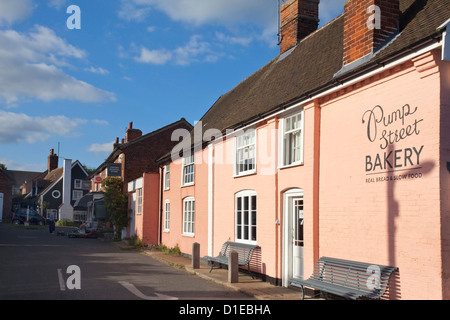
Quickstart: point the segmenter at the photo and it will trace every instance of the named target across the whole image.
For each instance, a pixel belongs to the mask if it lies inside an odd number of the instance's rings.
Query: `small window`
[[[285,166],[296,164],[300,164],[302,162],[303,146],[303,111],[287,117],[283,119],[283,129],[282,154],[282,165]]]
[[[166,165],[164,169],[164,190],[169,190],[170,188],[170,164],[168,165]]]
[[[255,191],[244,191],[236,194],[236,201],[235,205],[236,215],[235,222],[236,220],[236,241],[240,242],[249,243],[255,244],[257,239],[257,195]]]
[[[182,184],[183,186],[192,185],[194,184],[194,176],[195,162],[195,158],[194,154],[191,155],[184,158],[183,159],[183,167]]]
[[[195,201],[193,197],[188,197],[190,198],[186,198],[183,202],[183,235],[192,236],[194,236],[195,230]]]
[[[81,190],[73,190],[72,199],[74,201],[81,199],[83,196],[83,191]]]
[[[164,209],[164,230],[165,232],[169,232],[170,230],[170,202],[169,200],[165,200]]]
[[[75,179],[74,182],[74,189],[82,189],[82,180],[80,179]]]
[[[238,175],[255,172],[256,168],[256,130],[253,129],[237,136],[235,142],[236,147],[235,152],[235,174]]]
[[[141,213],[142,215],[142,188],[138,189],[137,190],[137,210],[136,214],[140,215]]]

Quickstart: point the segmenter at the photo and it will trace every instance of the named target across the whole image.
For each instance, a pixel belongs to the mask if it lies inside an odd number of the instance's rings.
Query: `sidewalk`
[[[259,300],[300,300],[301,296],[300,292],[294,289],[277,286],[272,285],[259,279],[252,279],[251,275],[239,274],[239,283],[228,283],[228,270],[224,269],[215,269],[210,273],[210,267],[202,262],[200,265],[200,269],[193,269],[191,259],[183,256],[179,256],[169,255],[159,251],[153,250],[143,250],[144,253],[158,260],[187,271],[200,277],[217,283],[232,289],[246,294]]]

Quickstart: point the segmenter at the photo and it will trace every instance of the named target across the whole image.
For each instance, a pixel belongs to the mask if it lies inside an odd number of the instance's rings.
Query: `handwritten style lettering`
[[[362,123],[367,125],[367,136],[370,142],[374,142],[378,139],[380,142],[380,148],[384,150],[390,145],[405,139],[410,136],[415,135],[419,135],[420,131],[419,127],[419,123],[423,121],[423,119],[415,119],[407,125],[405,125],[407,118],[413,115],[417,112],[418,108],[416,106],[413,111],[409,104],[405,104],[402,108],[396,110],[390,114],[386,115],[382,107],[378,105],[372,109],[367,111],[363,114]],[[392,129],[388,127],[397,122],[400,122],[402,127],[399,129]]]

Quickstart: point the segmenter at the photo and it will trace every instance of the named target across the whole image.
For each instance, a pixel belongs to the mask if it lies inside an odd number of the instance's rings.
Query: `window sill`
[[[283,165],[278,167],[278,169],[283,170],[283,169],[287,169],[295,167],[304,166],[304,162],[297,162],[299,163],[295,163],[288,165]]]
[[[181,188],[193,186],[196,184],[194,183],[189,183],[187,184],[183,184],[182,183]]]
[[[254,175],[257,173],[255,168],[255,170],[250,171],[241,173],[239,174],[235,174],[234,173],[233,178],[237,178],[249,176]]]
[[[186,233],[182,233],[182,236],[185,237],[194,238],[195,236],[195,234]]]

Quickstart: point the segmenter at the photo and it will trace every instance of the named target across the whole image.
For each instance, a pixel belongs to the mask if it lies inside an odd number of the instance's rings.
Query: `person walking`
[[[49,218],[49,231],[51,235],[55,230],[55,213],[53,212],[51,212]]]

